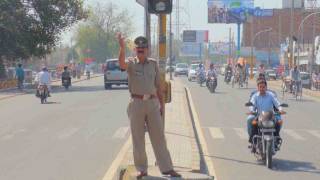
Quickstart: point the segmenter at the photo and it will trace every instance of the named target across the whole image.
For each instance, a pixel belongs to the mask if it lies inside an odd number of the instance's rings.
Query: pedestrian
[[[119,58],[119,62],[121,70],[126,70],[128,74],[129,90],[131,97],[127,110],[128,115],[130,122],[130,126],[132,134],[133,151],[134,163],[138,173],[137,177],[140,178],[148,175],[147,170],[148,165],[145,147],[145,124],[147,127],[148,131],[158,165],[162,174],[171,176],[172,177],[182,177],[174,169],[169,151],[168,151],[164,133],[164,124],[162,118],[164,106],[160,84],[160,77],[158,64],[156,60],[148,58],[148,40],[144,37],[140,36],[134,40],[136,57],[131,59],[126,64],[125,59],[125,41],[120,32],[117,37],[120,45]]]
[[[19,90],[22,90],[23,86],[24,79],[25,75],[24,69],[22,68],[22,64],[19,63],[17,68],[16,69],[16,77],[18,81],[18,82],[17,86]]]

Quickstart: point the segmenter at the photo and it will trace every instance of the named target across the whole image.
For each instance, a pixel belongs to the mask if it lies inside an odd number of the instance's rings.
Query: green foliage
[[[118,43],[116,39],[116,33],[121,32],[128,36],[128,35],[132,33],[133,29],[132,21],[127,10],[119,10],[117,6],[111,3],[109,3],[104,5],[98,4],[90,9],[90,14],[88,20],[84,24],[80,25],[77,31],[76,36],[77,48],[81,49],[80,50],[80,60],[88,57],[93,58],[99,63],[104,62],[108,58],[114,58],[118,56]]]
[[[14,60],[18,58],[24,59],[33,56],[40,57],[51,52],[58,40],[60,33],[66,28],[78,21],[86,17],[86,13],[83,9],[83,0],[4,0],[0,0],[0,58],[4,58],[8,60]]]

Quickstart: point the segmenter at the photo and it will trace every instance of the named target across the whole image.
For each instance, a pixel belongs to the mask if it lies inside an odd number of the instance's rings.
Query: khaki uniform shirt
[[[160,77],[158,64],[156,60],[154,59],[147,58],[145,62],[143,63],[139,63],[139,60],[136,58],[133,59],[128,62],[127,70],[128,74],[129,90],[131,94],[135,94],[139,95],[150,94],[156,95],[157,91],[157,90],[160,86]]]

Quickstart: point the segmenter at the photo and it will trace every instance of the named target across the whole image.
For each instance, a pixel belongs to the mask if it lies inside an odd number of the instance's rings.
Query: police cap
[[[146,37],[140,36],[138,37],[134,40],[134,42],[137,48],[148,48],[148,41]]]

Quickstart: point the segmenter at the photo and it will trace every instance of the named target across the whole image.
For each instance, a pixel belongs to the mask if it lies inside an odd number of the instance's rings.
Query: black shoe
[[[169,170],[171,171],[163,172],[161,173],[164,175],[170,175],[170,177],[181,177],[181,175],[175,171],[173,170]]]

